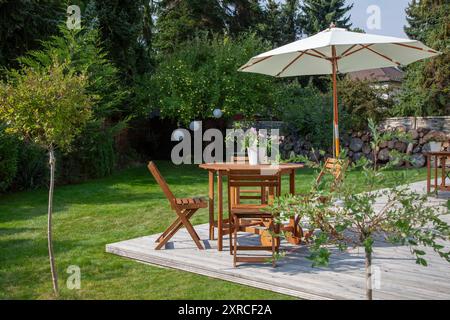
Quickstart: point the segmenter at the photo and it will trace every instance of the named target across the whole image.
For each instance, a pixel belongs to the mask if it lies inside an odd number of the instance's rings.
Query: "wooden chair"
[[[198,235],[189,220],[199,208],[207,208],[207,202],[200,198],[176,198],[171,191],[169,187],[156,166],[153,162],[149,162],[148,168],[159,185],[167,198],[168,199],[172,209],[176,212],[177,218],[161,235],[156,241],[157,245],[154,250],[160,250],[174,235],[179,230],[184,226],[197,246],[200,250],[204,249],[201,243]]]
[[[267,202],[267,191],[262,187],[257,189],[253,188],[234,188],[235,191],[231,195],[230,199],[236,203],[240,203],[242,199],[243,200],[260,200],[262,204]],[[244,164],[249,162],[248,156],[232,156],[231,162],[236,163],[242,163]]]
[[[325,162],[324,166],[316,179],[315,183],[316,187],[320,184],[324,176],[331,175],[334,179],[331,185],[331,190],[333,190],[337,187],[339,183],[341,183],[344,176],[346,170],[349,164],[348,160],[337,159],[333,158],[328,158]]]
[[[279,226],[275,221],[271,213],[263,211],[269,204],[273,202],[274,197],[280,195],[281,177],[279,171],[272,175],[262,175],[260,170],[232,171],[231,169],[228,173],[228,191],[229,199],[236,188],[248,187],[267,188],[268,192],[268,203],[246,204],[229,201],[228,207],[229,211],[231,225],[230,240],[230,252],[233,256],[233,264],[235,268],[238,262],[266,262],[269,260],[267,256],[238,256],[238,251],[259,250],[267,250],[272,252],[272,265],[275,266],[275,255],[278,251],[279,245],[279,239],[274,236],[279,232]],[[238,231],[246,231],[247,226],[251,226],[253,230],[259,230],[258,234],[266,236],[270,234],[271,240],[270,245],[260,245],[250,246],[238,245],[237,240],[237,235]],[[258,221],[260,228],[255,228],[255,221]]]
[[[330,186],[332,192],[342,181],[343,177],[344,179],[345,172],[349,164],[348,160],[337,159],[333,158],[327,158],[323,167],[316,179],[315,182],[314,188],[318,188],[322,181],[325,176],[330,175],[334,178]],[[299,216],[292,218],[286,226],[283,226],[283,230],[291,235],[287,237],[287,241],[293,244],[299,244],[304,235],[307,239],[312,233],[311,231],[305,235],[303,230],[300,225],[300,217]],[[309,194],[302,194],[306,202],[308,200]],[[326,201],[325,197],[323,200]]]

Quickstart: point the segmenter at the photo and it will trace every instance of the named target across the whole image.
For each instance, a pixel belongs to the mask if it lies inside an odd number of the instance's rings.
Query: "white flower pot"
[[[430,147],[430,151],[433,152],[437,152],[441,151],[441,149],[442,143],[440,142],[430,141],[432,142],[429,142]]]
[[[252,165],[257,165],[258,163],[258,148],[256,147],[250,147],[246,149],[248,150],[247,151],[249,160],[249,164]]]

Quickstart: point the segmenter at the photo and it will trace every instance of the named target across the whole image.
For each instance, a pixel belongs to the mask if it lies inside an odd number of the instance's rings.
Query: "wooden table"
[[[440,152],[431,152],[425,153],[427,160],[427,193],[430,193],[431,189],[431,162],[434,157],[434,186],[434,191],[437,192],[440,190],[443,191],[450,191],[450,185],[446,185],[446,178],[449,178],[450,172],[446,172],[446,163],[447,157],[450,157],[450,152],[446,151],[442,151]],[[441,176],[441,180],[442,180],[440,185],[438,185],[438,167],[439,161],[440,159],[442,169]]]
[[[209,219],[210,223],[209,230],[209,236],[210,240],[214,239],[214,182],[214,175],[217,174],[218,219],[217,221],[218,237],[218,250],[222,252],[223,246],[224,223],[223,214],[223,176],[226,176],[229,170],[268,170],[272,169],[270,165],[250,165],[246,163],[209,163],[198,165],[201,168],[209,171],[209,190],[208,194],[209,200]],[[291,194],[295,194],[295,174],[296,170],[304,167],[304,164],[279,164],[277,168],[282,175],[289,175],[289,191]]]

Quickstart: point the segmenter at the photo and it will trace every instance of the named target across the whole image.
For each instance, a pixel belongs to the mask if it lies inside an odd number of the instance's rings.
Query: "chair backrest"
[[[332,189],[333,188],[342,180],[349,163],[349,161],[347,160],[338,159],[332,158],[328,158],[325,163],[323,168],[318,176],[316,180],[316,185],[318,185],[321,181],[324,175],[329,174],[333,176],[334,177],[334,181],[332,185]]]
[[[229,193],[231,188],[249,187],[253,187],[266,188],[269,190],[269,199],[273,199],[274,196],[280,196],[281,176],[279,171],[276,171],[270,174],[262,174],[261,170],[257,169],[251,169],[247,170],[229,170],[227,176],[228,174],[228,191]]]
[[[249,158],[246,156],[232,156],[231,158],[231,162],[236,163],[247,163],[249,162]]]
[[[168,199],[172,206],[175,206],[176,202],[176,199],[165,180],[158,169],[154,162],[150,161],[148,165],[148,168],[151,173]]]

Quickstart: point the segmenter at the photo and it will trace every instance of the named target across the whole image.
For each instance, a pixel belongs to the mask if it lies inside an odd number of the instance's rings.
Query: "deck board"
[[[364,257],[362,248],[352,249],[346,252],[332,255],[329,267],[312,268],[308,257],[308,248],[304,246],[295,247],[283,242],[282,247],[287,253],[286,257],[277,263],[277,267],[273,268],[268,264],[243,264],[236,268],[232,268],[232,257],[228,251],[228,237],[224,238],[224,251],[217,252],[217,242],[208,240],[209,230],[207,224],[194,226],[207,250],[198,250],[185,229],[180,230],[163,250],[154,250],[155,241],[159,234],[151,235],[106,245],[106,252],[147,263],[181,270],[285,294],[304,299],[365,299],[364,283]],[[374,290],[374,299],[450,299],[450,265],[428,249],[427,259],[429,263],[429,267],[423,267],[416,264],[407,247],[395,246],[377,240],[375,247],[373,264],[380,272],[380,287]],[[436,206],[444,204],[450,196],[446,193],[431,199],[430,205]],[[241,244],[250,244],[259,240],[256,236],[248,234],[240,234]],[[411,189],[424,192],[425,182],[410,184]],[[383,203],[385,199],[379,199],[377,206]],[[450,219],[446,217],[447,222],[450,223]]]

